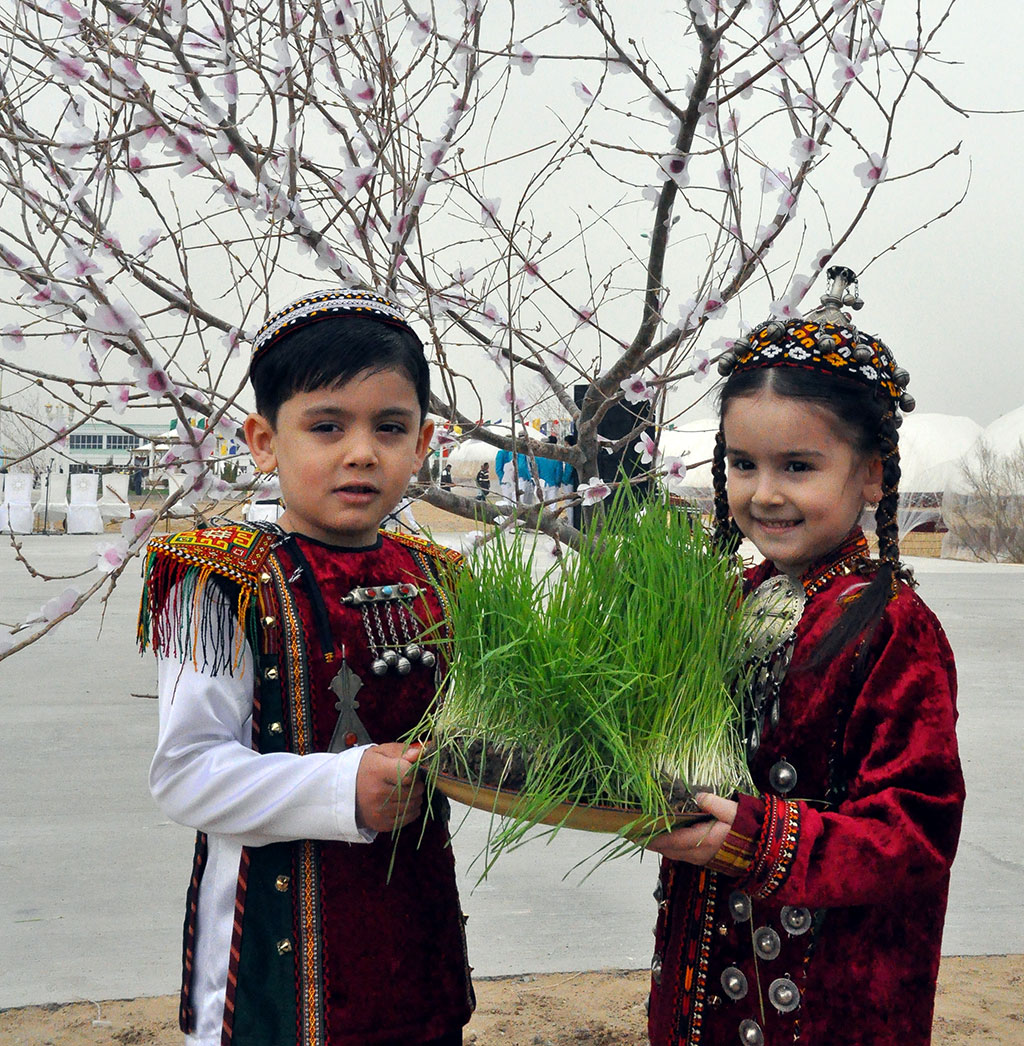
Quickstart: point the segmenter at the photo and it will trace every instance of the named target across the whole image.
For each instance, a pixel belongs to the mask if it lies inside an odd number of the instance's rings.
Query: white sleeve
[[[231,837],[241,845],[256,846],[298,838],[356,842],[371,842],[376,833],[358,828],[355,816],[356,773],[366,745],[340,753],[260,753],[252,749],[253,666],[250,650],[246,644],[241,667],[213,677],[197,669],[186,655],[184,661],[163,656],[159,660],[159,738],[149,777],[151,793],[162,811],[174,821],[211,833]]]

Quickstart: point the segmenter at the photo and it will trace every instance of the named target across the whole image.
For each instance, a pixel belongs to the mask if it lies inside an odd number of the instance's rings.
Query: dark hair
[[[815,667],[832,658],[859,636],[871,637],[899,578],[910,579],[900,560],[897,519],[900,475],[898,435],[893,404],[882,392],[842,377],[790,366],[764,367],[732,373],[719,392],[719,408],[722,419],[732,400],[752,396],[767,388],[780,397],[803,400],[829,411],[853,447],[863,454],[879,453],[882,463],[882,497],[876,509],[875,524],[879,547],[879,561],[874,576],[857,598],[848,602],[834,628],[819,646],[810,667]],[[715,540],[723,547],[734,547],[740,534],[728,511],[724,436],[720,423],[712,463],[715,498]]]
[[[429,400],[429,368],[420,342],[412,332],[376,319],[350,316],[338,316],[306,324],[288,334],[257,359],[249,375],[256,397],[256,409],[272,426],[276,425],[278,411],[283,403],[295,394],[343,384],[364,371],[378,372],[393,369],[403,372],[415,386],[422,421],[426,417]]]

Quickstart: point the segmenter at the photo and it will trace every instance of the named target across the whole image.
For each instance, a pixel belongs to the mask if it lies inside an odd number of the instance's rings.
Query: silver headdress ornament
[[[858,311],[864,304],[859,294],[857,274],[845,266],[833,266],[826,271],[831,287],[821,298],[821,305],[801,320],[769,319],[753,329],[745,342],[739,342],[718,360],[718,370],[723,375],[756,368],[790,366],[840,376],[874,388],[891,397],[897,425],[900,421],[896,408],[908,413],[914,409],[916,400],[906,391],[910,378],[909,372],[897,365],[891,352],[883,342],[875,336],[859,331],[842,307]]]

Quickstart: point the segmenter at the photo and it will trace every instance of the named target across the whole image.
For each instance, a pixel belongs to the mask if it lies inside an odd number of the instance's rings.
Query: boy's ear
[[[866,461],[865,482],[863,492],[864,501],[868,504],[876,504],[882,499],[883,473],[883,468],[880,456],[874,455]]]
[[[266,473],[272,472],[278,466],[274,446],[275,433],[272,425],[263,415],[253,412],[246,417],[243,426],[244,435],[251,454],[259,470]]]
[[[427,419],[422,424],[416,446],[416,471],[421,466],[429,450],[435,426],[433,420]]]

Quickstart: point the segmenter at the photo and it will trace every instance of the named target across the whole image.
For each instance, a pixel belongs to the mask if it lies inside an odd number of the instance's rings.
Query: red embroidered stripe
[[[230,1046],[233,1030],[233,1021],[237,986],[242,924],[244,914],[250,859],[247,847],[242,847],[235,902],[235,912],[229,962],[221,1040],[222,1046]]]

